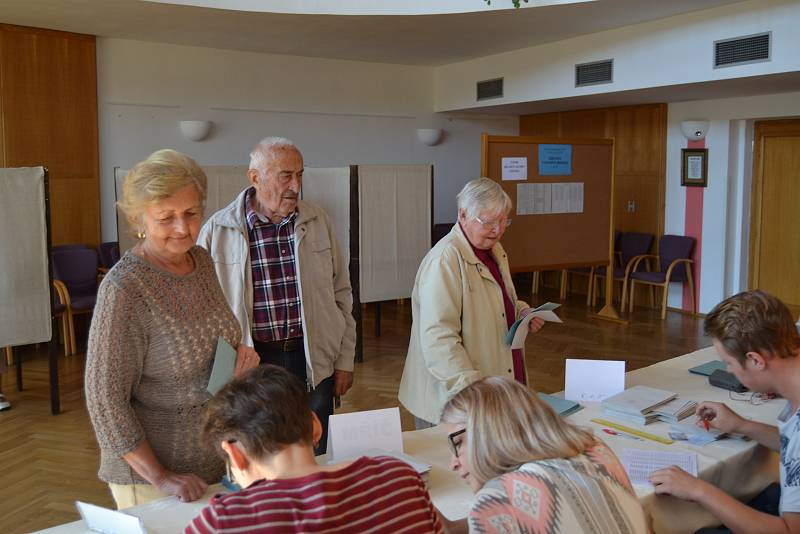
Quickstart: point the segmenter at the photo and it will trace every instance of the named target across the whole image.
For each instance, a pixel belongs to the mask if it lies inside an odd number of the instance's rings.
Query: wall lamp
[[[209,134],[213,125],[212,121],[204,120],[181,120],[179,123],[179,127],[182,134],[185,138],[194,141],[200,141],[206,138]]]
[[[689,120],[681,122],[681,130],[683,134],[688,140],[699,141],[705,139],[710,127],[710,121],[706,120]]]

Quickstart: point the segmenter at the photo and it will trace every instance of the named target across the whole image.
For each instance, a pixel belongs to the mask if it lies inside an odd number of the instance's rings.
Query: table
[[[778,455],[750,441],[725,440],[701,447],[677,443],[666,445],[652,441],[637,441],[601,433],[602,426],[590,422],[590,418],[603,417],[599,403],[584,403],[584,409],[569,416],[570,421],[589,427],[620,456],[624,448],[640,448],[697,453],[699,477],[709,481],[741,500],[748,500],[769,484],[778,480]],[[709,400],[725,402],[744,417],[773,425],[785,401],[777,399],[758,406],[745,402],[731,401],[727,391],[709,386],[706,377],[688,373],[689,368],[717,358],[713,346],[626,374],[626,386],[643,385],[674,391],[681,397],[698,401]],[[443,515],[452,521],[464,518],[468,514],[473,494],[456,473],[449,469],[450,455],[445,429],[441,426],[425,430],[403,432],[404,451],[432,465],[429,477],[429,491],[433,502]],[[652,487],[635,487],[655,534],[665,534],[693,532],[701,527],[714,525],[719,522],[698,505],[667,496],[656,496]],[[222,490],[221,485],[211,486],[203,499],[193,503],[181,503],[174,496],[125,510],[125,512],[142,518],[149,533],[179,533],[199,512],[212,495]],[[81,534],[90,532],[81,520],[39,532],[50,534]],[[670,425],[659,422],[647,425],[646,432],[666,436]]]

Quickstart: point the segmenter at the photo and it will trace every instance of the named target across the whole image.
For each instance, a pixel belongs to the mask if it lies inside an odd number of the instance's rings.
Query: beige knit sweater
[[[199,434],[204,403],[211,397],[206,390],[219,335],[236,348],[241,338],[240,328],[224,297],[207,251],[195,246],[190,251],[195,263],[195,271],[183,276],[162,271],[130,252],[126,253],[104,278],[100,286],[89,335],[85,379],[87,406],[101,452],[99,476],[102,481],[119,484],[147,483],[121,458],[147,439],[160,462],[168,470],[180,473],[193,473],[209,483],[219,481],[224,471],[223,463],[211,448],[202,443]]]

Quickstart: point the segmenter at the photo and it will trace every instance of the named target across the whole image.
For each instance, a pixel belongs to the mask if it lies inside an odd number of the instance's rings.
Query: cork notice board
[[[505,232],[502,243],[508,254],[512,271],[550,270],[591,265],[607,265],[613,252],[613,223],[612,216],[614,139],[567,139],[532,137],[487,136],[482,136],[481,174],[498,182],[511,198],[513,206],[510,215],[514,222]],[[552,145],[568,154],[567,163],[561,170],[556,170],[559,166],[539,162],[540,145]],[[547,193],[547,207],[542,209],[543,192]],[[537,191],[535,208],[533,201],[533,191]],[[504,180],[503,157],[506,165]],[[552,187],[552,207],[549,195]],[[563,195],[567,190],[571,195]]]

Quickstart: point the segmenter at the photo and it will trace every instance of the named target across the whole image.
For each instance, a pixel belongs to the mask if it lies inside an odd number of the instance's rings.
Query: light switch
[[[627,204],[627,209],[628,213],[633,213],[636,211],[636,207],[635,202],[634,200],[629,200]]]

